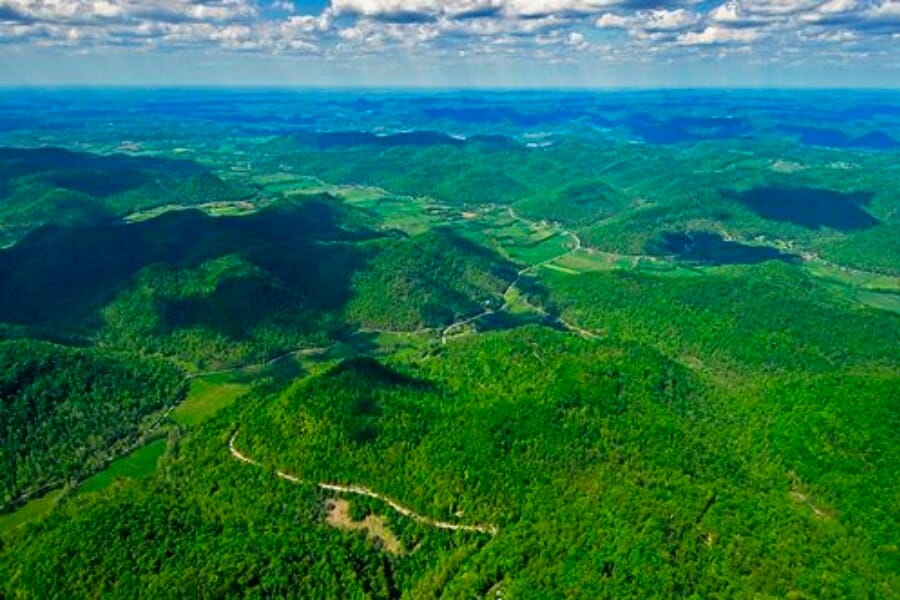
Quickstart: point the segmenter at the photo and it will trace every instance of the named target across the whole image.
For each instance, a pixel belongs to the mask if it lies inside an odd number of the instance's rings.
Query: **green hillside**
[[[136,443],[167,407],[173,406],[185,394],[181,373],[167,362],[112,354],[92,349],[74,349],[45,343],[19,340],[0,342],[0,441],[2,463],[2,506],[6,507],[24,495],[81,479],[100,468],[110,459]]]
[[[0,91],[0,599],[69,598],[538,599],[900,599],[900,94],[879,90],[447,90],[135,89]],[[195,48],[175,20],[211,20],[231,33],[207,40],[256,61],[264,54],[319,56],[304,39],[335,40],[342,55],[361,47],[411,49],[450,34],[460,57],[506,57],[531,37],[562,72],[575,68],[552,49],[598,49],[596,36],[578,37],[571,24],[608,25],[596,2],[587,10],[520,10],[492,47],[461,45],[463,28],[487,40],[510,8],[393,2],[358,10],[335,3],[318,20],[287,3],[192,6],[191,15],[126,13],[90,27],[161,17],[170,42]],[[780,18],[817,25],[798,13],[706,31],[700,7],[668,17],[634,7],[621,34],[647,45],[669,43],[692,55],[706,47],[735,59]],[[285,28],[255,30],[257,16],[285,19]],[[82,17],[72,14],[67,44],[74,49]]]
[[[897,422],[896,408],[882,395],[899,383],[893,374],[871,379],[834,374],[803,380],[790,378],[733,393],[705,382],[652,351],[626,344],[586,342],[539,328],[454,341],[442,355],[417,365],[354,359],[271,396],[261,394],[223,412],[208,426],[175,443],[161,473],[145,486],[123,486],[98,497],[76,500],[19,539],[15,558],[7,554],[8,586],[37,595],[53,590],[79,595],[151,596],[165,584],[200,594],[222,595],[238,589],[261,594],[336,597],[360,593],[381,597],[471,597],[499,587],[512,596],[701,596],[759,594],[852,597],[873,585],[885,595],[897,584],[896,521],[888,516],[896,495],[889,476],[898,458],[884,436]],[[382,501],[347,494],[357,518],[376,514],[409,552],[390,553],[358,532],[341,532],[324,525],[326,500],[337,493],[277,478],[275,468],[306,481],[366,486],[431,520],[496,527],[496,534],[444,530],[400,516]],[[263,466],[247,465],[228,453],[231,432],[238,452]],[[61,556],[75,557],[58,570]],[[102,568],[87,560],[98,555]]]
[[[618,271],[572,275],[546,271],[544,277],[549,302],[575,323],[607,335],[648,344],[690,365],[724,372],[739,371],[755,377],[783,370],[829,371],[834,368],[873,364],[888,367],[896,364],[896,350],[900,337],[900,318],[895,314],[863,308],[801,273],[796,267],[770,262],[759,266],[723,268],[715,273],[686,276]]]
[[[0,291],[0,319],[14,325],[30,327],[39,332],[64,331],[85,335],[108,348],[167,355],[184,362],[213,367],[258,362],[299,347],[323,346],[353,327],[407,330],[448,325],[454,320],[502,303],[501,294],[516,275],[515,266],[446,229],[410,238],[373,232],[373,218],[325,196],[314,196],[299,202],[282,202],[246,216],[212,217],[193,211],[177,211],[136,223],[77,227],[47,227],[34,232],[16,246],[0,252],[0,276],[9,284]]]
[[[486,305],[498,307],[503,302],[502,293],[516,276],[516,267],[491,252],[445,229],[439,229],[405,240],[391,239],[378,245],[365,267],[354,275],[352,282],[353,294],[347,306],[348,319],[365,327],[406,330],[447,325],[459,318],[480,312]]]
[[[183,160],[125,155],[101,155],[48,147],[31,149],[0,147],[0,240],[19,238],[28,231],[44,224],[81,225],[106,222],[134,211],[171,203],[189,205],[207,202],[234,200],[251,196],[253,191],[241,185],[224,181],[198,164]]]
[[[186,290],[209,295],[216,287],[210,278],[233,276],[235,271],[216,263],[204,264],[233,255],[274,275],[291,287],[317,291],[313,303],[320,305],[341,301],[328,293],[340,295],[340,281],[347,276],[331,257],[342,253],[342,244],[373,235],[342,219],[342,207],[326,197],[271,208],[243,217],[210,217],[195,211],[168,212],[157,218],[130,224],[115,224],[86,227],[49,227],[37,230],[20,243],[0,253],[0,273],[7,284],[0,291],[0,314],[6,322],[42,327],[52,325],[91,330],[102,325],[102,310],[119,296],[147,279],[160,279],[160,288],[152,291],[157,294],[178,295],[177,288],[187,286]],[[163,286],[162,273],[171,272],[172,282]],[[333,283],[319,286],[318,278],[326,278]],[[179,283],[196,276],[201,281]],[[189,314],[172,318],[191,319]]]

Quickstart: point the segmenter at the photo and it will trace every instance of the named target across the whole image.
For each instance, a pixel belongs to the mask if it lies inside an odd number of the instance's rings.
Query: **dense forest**
[[[870,592],[887,598],[898,583],[893,474],[898,458],[890,436],[897,424],[897,377],[828,374],[811,378],[785,377],[735,392],[718,387],[652,351],[631,344],[593,343],[538,328],[460,339],[438,357],[416,364],[381,364],[370,359],[352,359],[273,395],[262,391],[194,433],[170,439],[169,455],[157,477],[144,487],[119,485],[100,495],[78,498],[20,539],[17,554],[5,556],[9,587],[38,595],[61,589],[68,595],[151,596],[167,586],[200,594],[258,593],[326,597],[360,594],[381,597],[472,597],[499,588],[511,596],[558,597],[801,595],[839,598]],[[339,533],[324,526],[327,492],[276,478],[278,468],[304,480],[366,485],[432,519],[495,525],[498,534],[441,531],[402,517],[381,502],[348,497],[361,515],[378,514],[410,553],[390,554],[357,532]],[[228,454],[228,439],[234,433],[238,451],[263,463],[263,469],[246,465]]]
[[[91,349],[75,349],[39,342],[18,340],[0,342],[0,445],[3,468],[2,485],[2,506],[8,507],[22,497],[67,482],[75,482],[105,465],[111,458],[135,445],[141,435],[147,434],[165,409],[174,405],[185,394],[181,372],[167,362],[106,353]]]
[[[353,295],[346,308],[349,320],[370,328],[399,329],[412,329],[450,325],[456,318],[477,313],[486,306],[503,304],[502,293],[516,277],[515,267],[489,251],[447,230],[438,229],[400,242],[391,240],[376,250],[366,267],[355,275],[351,285]]]
[[[900,265],[896,110],[875,110],[869,96],[813,102],[801,95],[514,93],[370,94],[242,91],[246,106],[222,91],[141,92],[109,99],[109,114],[81,105],[75,118],[62,103],[49,125],[32,131],[12,122],[18,108],[0,107],[0,598],[296,597],[301,598],[900,598]]]
[[[224,201],[253,197],[253,189],[238,183],[224,181],[200,165],[184,160],[118,155],[98,155],[55,148],[41,148],[31,149],[0,147],[0,239],[20,237],[32,229],[45,224],[82,225],[107,222],[141,209],[172,203],[189,205],[215,201]]]
[[[738,146],[726,141],[696,145],[642,144],[613,144],[593,138],[589,134],[567,135],[547,146],[533,147],[511,138],[485,141],[477,136],[465,141],[421,131],[398,136],[373,136],[345,131],[331,143],[322,144],[322,134],[297,134],[273,140],[262,147],[262,156],[272,167],[289,165],[298,171],[330,181],[379,186],[400,194],[431,196],[448,204],[470,206],[489,204],[511,205],[529,218],[554,220],[575,228],[585,241],[602,250],[641,255],[664,231],[727,230],[740,239],[788,239],[804,250],[840,258],[845,264],[897,274],[900,254],[888,237],[898,222],[893,202],[900,191],[893,173],[892,152],[852,155],[867,168],[845,169],[832,152],[805,148],[801,151],[770,140],[745,140]]]
[[[828,371],[835,368],[873,364],[888,368],[895,365],[900,337],[900,318],[895,314],[862,309],[798,272],[796,268],[775,261],[756,266],[724,269],[717,275],[685,276],[617,271],[573,276],[553,272],[546,275],[547,302],[578,323],[607,335],[649,344],[687,363],[719,371],[738,370],[757,376],[782,370]]]
[[[448,230],[434,230],[411,238],[372,231],[371,218],[326,196],[313,196],[302,201],[281,203],[249,216],[211,217],[192,211],[178,211],[139,223],[41,230],[0,254],[0,276],[11,285],[0,290],[0,310],[7,321],[42,331],[53,330],[89,336],[104,346],[121,350],[158,353],[203,366],[257,362],[295,348],[327,345],[352,326],[404,330],[446,326],[459,317],[478,312],[486,303],[500,306],[502,292],[516,276],[516,268],[508,261]]]

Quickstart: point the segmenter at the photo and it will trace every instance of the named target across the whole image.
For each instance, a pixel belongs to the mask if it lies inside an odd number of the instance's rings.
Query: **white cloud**
[[[697,23],[700,17],[696,14],[682,9],[670,10],[661,9],[638,13],[638,16],[641,21],[641,28],[647,31],[676,31],[685,29]]]
[[[583,50],[589,47],[589,43],[586,41],[585,37],[582,33],[573,31],[569,33],[566,43],[570,46],[580,50]]]
[[[622,3],[615,0],[507,0],[503,9],[506,15],[518,17],[533,17],[554,14],[563,14],[567,15],[578,14],[595,14],[603,10]]]
[[[530,19],[551,16],[568,18],[573,17],[594,16],[616,7],[645,6],[654,0],[331,0],[331,8],[337,15],[355,15],[374,19],[406,21],[418,19],[435,19],[442,16],[453,18],[485,18],[497,16],[514,19]],[[659,0],[659,4],[667,4],[666,0]],[[674,0],[670,3],[679,4],[679,0]]]
[[[817,8],[817,12],[824,13],[839,13],[848,12],[857,9],[861,3],[856,0],[829,0]]]
[[[801,15],[799,20],[803,23],[822,26],[830,26],[869,32],[876,34],[895,34],[900,28],[900,0],[884,0],[880,2],[866,2],[858,0],[829,0],[813,10],[809,11]]]
[[[779,16],[791,15],[803,12],[814,8],[822,3],[822,0],[742,0],[740,3],[741,8],[749,14],[756,15]]]
[[[34,21],[68,23],[82,23],[112,21],[138,21],[143,20],[176,22],[184,20],[205,21],[225,21],[251,18],[257,15],[257,8],[248,0],[213,0],[203,1],[181,0],[0,0],[0,7],[13,14],[23,21]]]
[[[611,13],[605,13],[599,17],[594,21],[594,25],[599,28],[626,28],[632,21],[632,20],[623,16]]]
[[[454,18],[461,18],[492,15],[499,11],[505,4],[504,0],[349,0],[331,0],[331,10],[337,15],[353,15],[367,17],[375,19],[404,21],[415,20],[434,19],[440,16],[448,16]]]
[[[275,0],[263,9],[263,0],[0,0],[0,43],[88,49],[104,46],[140,46],[171,51],[191,47],[279,53],[312,52],[343,57],[355,54],[390,54],[393,49],[436,57],[493,54],[559,61],[588,57],[604,60],[667,60],[687,55],[720,54],[723,46],[734,46],[736,51],[755,51],[755,61],[797,60],[805,55],[823,60],[833,56],[893,56],[896,63],[896,42],[900,28],[900,0],[728,0],[711,7],[697,0],[334,0],[318,14],[297,14],[293,0]],[[603,30],[620,29],[626,34]]]
[[[718,6],[711,10],[708,16],[711,21],[717,23],[734,27],[747,26],[755,26],[766,22],[768,19],[762,16],[751,13],[746,10],[743,5],[733,0]]]
[[[436,15],[440,13],[441,3],[436,0],[332,0],[331,6],[336,15],[354,15],[370,17],[393,16],[408,14],[415,14]]]
[[[837,31],[824,31],[812,33],[805,36],[811,39],[822,42],[843,43],[859,40],[859,35],[851,31],[841,30]]]
[[[760,35],[759,31],[745,28],[739,29],[731,29],[712,25],[699,32],[692,31],[684,33],[678,36],[677,43],[684,45],[709,45],[750,43],[757,39]]]

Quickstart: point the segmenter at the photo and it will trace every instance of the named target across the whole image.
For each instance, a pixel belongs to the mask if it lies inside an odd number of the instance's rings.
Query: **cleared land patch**
[[[336,528],[357,531],[365,531],[370,539],[377,542],[388,552],[399,555],[403,551],[401,543],[389,528],[381,516],[370,514],[360,521],[354,521],[350,513],[350,505],[347,500],[334,498],[327,501],[328,512],[326,519],[327,523]]]
[[[46,515],[53,509],[63,493],[63,489],[58,489],[50,492],[39,498],[31,500],[10,513],[0,514],[0,536],[10,533],[28,523]]]
[[[192,426],[200,424],[213,416],[220,410],[230,405],[239,397],[251,389],[249,384],[230,381],[226,374],[194,378],[190,384],[190,388],[187,398],[172,411],[171,417],[176,423],[186,426]]]
[[[83,482],[79,487],[79,491],[88,493],[102,490],[113,483],[117,478],[144,479],[153,474],[157,467],[159,460],[166,451],[166,439],[158,439],[127,455],[114,461],[105,469],[97,473]]]

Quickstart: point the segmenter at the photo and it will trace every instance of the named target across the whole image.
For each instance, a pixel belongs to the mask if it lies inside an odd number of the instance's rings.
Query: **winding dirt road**
[[[419,523],[439,529],[458,531],[467,531],[481,533],[494,536],[499,532],[495,525],[485,524],[468,525],[436,520],[417,513],[393,499],[360,485],[346,485],[324,482],[316,482],[315,485],[321,489],[343,493],[365,496],[382,501],[398,513]],[[228,447],[231,456],[242,463],[262,467],[261,463],[249,457],[238,450],[234,443],[238,433],[237,431],[229,438]],[[280,470],[276,470],[276,475],[280,478],[295,484],[304,483],[301,479],[287,472]]]

